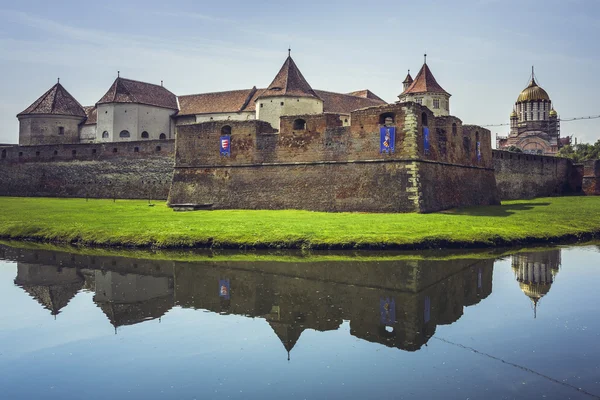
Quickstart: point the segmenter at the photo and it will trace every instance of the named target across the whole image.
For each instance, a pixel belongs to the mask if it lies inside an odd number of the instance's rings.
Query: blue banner
[[[220,136],[220,155],[223,156],[230,156],[231,152],[231,137],[230,135]]]
[[[380,128],[380,153],[393,153],[395,149],[395,127],[384,127],[386,126]]]
[[[226,299],[230,299],[230,281],[227,279],[223,280],[219,280],[219,297]]]
[[[424,127],[423,129],[424,143],[424,154],[427,155],[429,154],[430,150],[429,134],[429,130],[428,127]]]
[[[481,151],[480,142],[476,142],[476,148],[477,160],[478,162],[481,161]]]
[[[388,326],[394,325],[396,321],[396,317],[395,298],[380,298],[380,308],[381,324]]]

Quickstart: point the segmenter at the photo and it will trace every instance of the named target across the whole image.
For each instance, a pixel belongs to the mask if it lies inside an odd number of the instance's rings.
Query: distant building
[[[547,92],[536,83],[533,68],[530,83],[519,95],[510,116],[510,133],[508,137],[497,137],[497,149],[506,149],[514,145],[525,153],[555,155],[562,146],[570,143],[570,138],[560,139],[560,121],[557,113],[552,106],[552,102]]]

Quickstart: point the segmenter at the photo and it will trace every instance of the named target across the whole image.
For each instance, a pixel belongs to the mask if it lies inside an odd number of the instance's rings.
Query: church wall
[[[498,150],[493,150],[493,164],[498,190],[502,200],[527,199],[538,197],[556,196],[576,192],[581,183],[576,181],[577,177],[573,173],[573,165],[570,159],[549,156],[531,155]]]
[[[166,141],[153,141],[98,144],[76,144],[45,146],[18,146],[3,148],[6,152],[6,158],[0,158],[0,196],[57,197],[128,198],[135,199],[167,199],[173,171],[174,140]]]
[[[268,122],[276,129],[279,129],[279,118],[283,116],[312,114],[319,114],[323,113],[323,104],[322,100],[313,98],[301,97],[296,98],[287,96],[285,97],[270,97],[256,100],[256,119]]]
[[[83,119],[82,117],[76,117],[52,115],[27,115],[19,118],[19,144],[22,146],[28,146],[49,144],[70,143],[79,143],[79,125]],[[61,126],[63,129],[63,133],[59,134]]]
[[[254,120],[256,115],[254,111],[250,112],[228,113],[199,114],[195,115],[195,123],[207,122],[215,120],[228,120],[239,121]]]
[[[88,125],[81,125],[80,134],[80,143],[92,143],[97,141],[96,126],[98,125],[94,124],[90,124]]]
[[[105,142],[117,142],[142,140],[141,134],[146,130],[149,134],[149,140],[159,139],[160,134],[164,132],[168,139],[174,137],[174,133],[170,116],[176,112],[174,110],[139,104],[125,103],[98,104],[97,119],[97,140]],[[121,138],[120,133],[125,130],[130,134],[130,138]],[[109,134],[109,138],[102,138],[102,134],[106,130]]]

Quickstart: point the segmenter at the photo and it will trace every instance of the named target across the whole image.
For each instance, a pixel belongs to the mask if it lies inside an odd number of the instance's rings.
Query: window
[[[58,130],[58,134],[60,135],[64,135],[64,127],[59,127]]]
[[[263,107],[263,103],[260,103],[260,107],[262,108]]]
[[[166,135],[165,133],[161,133],[159,136],[159,139],[162,140],[166,140]]]
[[[440,128],[436,128],[438,143],[439,152],[442,157],[445,157],[447,154],[447,135],[445,130]]]
[[[6,149],[3,149],[1,154],[1,158],[4,159],[7,157],[7,153]]]
[[[395,114],[393,113],[384,113],[379,115],[379,123],[380,125],[389,126],[393,126],[395,121]]]
[[[72,150],[72,156],[75,157],[77,153],[76,150]]]
[[[422,125],[425,127],[429,126],[428,125],[428,118],[426,113],[422,113]]]
[[[19,152],[18,156],[19,154],[19,157],[22,157],[23,156],[23,152]]]
[[[231,135],[232,130],[231,126],[227,125],[225,126],[223,126],[221,130],[221,135]]]
[[[117,148],[113,148],[113,153],[117,153],[118,151],[118,149]]]
[[[530,120],[534,121],[532,120],[534,120],[534,115],[532,111],[530,115]]]
[[[36,151],[35,155],[36,153],[36,157],[39,157],[40,155],[40,151]]]
[[[55,150],[54,152],[53,152],[54,157],[55,156],[59,153]]]
[[[284,106],[284,102],[281,102],[280,105],[283,106]]]
[[[305,130],[306,128],[306,121],[303,119],[296,119],[293,124],[293,129],[296,130]]]
[[[120,132],[119,137],[122,138],[129,138],[130,136],[130,135],[129,131],[125,130],[124,130]]]
[[[416,98],[415,97],[415,101],[417,104],[421,104],[422,106],[423,99],[420,97]]]
[[[137,153],[139,152],[139,147],[134,147],[134,152]]]
[[[537,119],[540,120],[540,112],[538,112],[537,115]]]
[[[97,150],[96,149],[92,149],[92,154],[96,154]]]
[[[452,126],[452,133],[454,136],[457,135],[457,127],[456,123],[453,123]]]
[[[435,109],[439,109],[440,107],[440,100],[438,99],[433,99],[433,108]]]
[[[156,146],[156,152],[160,152],[161,150],[161,146]]]
[[[107,138],[109,137],[109,133],[106,131],[105,130],[102,134],[102,138]]]
[[[148,139],[149,137],[149,133],[147,131],[143,131],[145,132],[142,132],[141,137],[143,139]]]
[[[527,121],[527,113],[523,113],[524,121]]]

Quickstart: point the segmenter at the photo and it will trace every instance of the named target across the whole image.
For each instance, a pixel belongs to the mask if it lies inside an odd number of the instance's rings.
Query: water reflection
[[[433,336],[438,325],[452,324],[462,316],[464,307],[476,304],[490,295],[492,288],[493,260],[417,261],[349,262],[340,263],[322,262],[215,262],[193,263],[132,259],[120,257],[96,257],[37,250],[21,250],[4,247],[4,258],[19,260],[15,283],[54,315],[58,315],[82,288],[94,292],[93,300],[115,328],[162,317],[174,306],[262,318],[268,323],[289,354],[305,330],[327,331],[338,329],[344,320],[349,321],[351,335],[372,342],[409,351],[418,350]]]
[[[531,299],[534,311],[534,318],[536,317],[538,304],[543,296],[547,295],[556,276],[559,270],[561,262],[561,254],[559,249],[534,253],[523,253],[512,256],[512,268],[519,286],[523,293]]]

